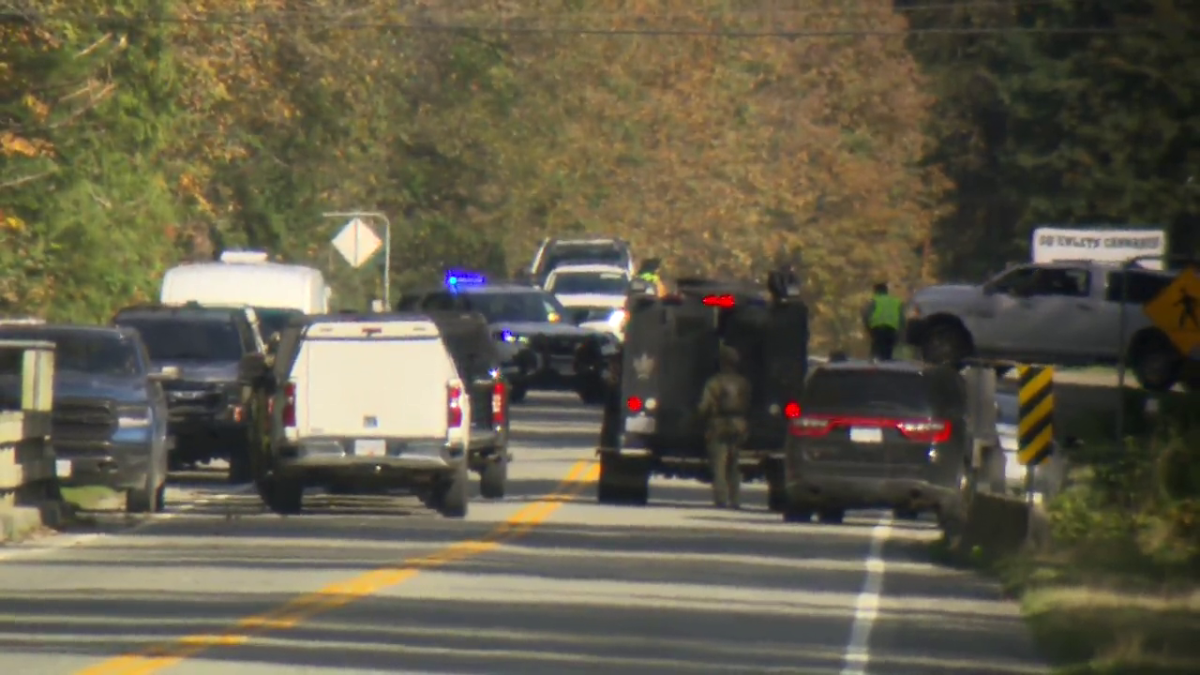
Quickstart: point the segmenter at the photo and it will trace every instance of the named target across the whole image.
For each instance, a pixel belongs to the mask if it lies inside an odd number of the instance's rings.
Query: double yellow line
[[[546,520],[572,497],[577,495],[598,478],[599,466],[591,460],[582,460],[574,465],[553,492],[522,509],[481,538],[457,542],[430,555],[406,560],[399,566],[378,569],[298,597],[271,611],[239,620],[227,630],[220,633],[191,635],[153,646],[139,653],[120,656],[79,671],[75,675],[143,675],[156,672],[186,660],[214,647],[240,645],[263,633],[291,629],[313,617],[410,580],[418,575],[422,569],[435,568],[483,554],[496,548],[506,541],[522,536]]]

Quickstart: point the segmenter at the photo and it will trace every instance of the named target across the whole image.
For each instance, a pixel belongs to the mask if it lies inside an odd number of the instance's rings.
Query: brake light
[[[632,396],[627,399],[627,409],[632,413],[640,412],[643,408],[643,402],[638,396]]]
[[[282,416],[282,423],[284,427],[296,427],[296,387],[295,383],[289,382],[285,385],[284,394],[284,405],[281,412]]]
[[[941,443],[950,440],[952,428],[950,422],[937,420],[912,420],[898,422],[897,427],[904,436],[911,440],[933,443]]]
[[[811,437],[826,435],[835,428],[863,427],[880,429],[891,428],[898,430],[907,440],[936,444],[948,441],[952,433],[952,426],[950,422],[942,420],[871,418],[803,415],[799,415],[793,419],[788,431],[794,436]]]
[[[785,418],[791,420],[799,418],[801,415],[801,406],[796,402],[792,401],[785,405],[783,410]]]
[[[702,301],[705,306],[716,307],[725,309],[729,309],[735,307],[735,298],[731,295],[712,295],[704,297]]]
[[[505,420],[506,408],[505,386],[503,382],[496,382],[493,388],[492,401],[492,416],[493,424],[503,424]]]
[[[454,429],[460,427],[463,421],[462,398],[462,388],[455,385],[447,385],[447,424],[449,428]]]
[[[833,420],[825,417],[799,415],[792,419],[789,431],[794,436],[801,436],[805,437],[822,436],[828,434],[833,425]]]

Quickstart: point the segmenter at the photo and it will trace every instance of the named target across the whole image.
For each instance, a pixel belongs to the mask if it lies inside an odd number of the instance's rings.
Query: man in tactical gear
[[[738,354],[733,348],[722,345],[720,352],[719,372],[710,377],[704,385],[699,406],[699,414],[705,423],[705,437],[711,466],[714,503],[718,508],[739,508],[739,491],[741,479],[739,464],[739,450],[748,437],[747,415],[751,399],[751,386],[749,380],[737,372]]]
[[[862,317],[871,342],[871,357],[878,360],[892,360],[895,347],[902,327],[903,317],[903,302],[895,296],[890,294],[887,283],[879,283],[874,286],[872,299],[864,307]]]

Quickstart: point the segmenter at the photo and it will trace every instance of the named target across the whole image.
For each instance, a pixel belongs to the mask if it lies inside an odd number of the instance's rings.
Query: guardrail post
[[[3,359],[11,363],[20,362],[20,381],[19,410],[0,410],[0,540],[8,539],[45,524],[56,525],[61,504],[56,471],[56,462],[50,437],[53,402],[54,364],[54,343],[44,341],[0,340],[0,351],[5,357],[20,351],[20,359]]]

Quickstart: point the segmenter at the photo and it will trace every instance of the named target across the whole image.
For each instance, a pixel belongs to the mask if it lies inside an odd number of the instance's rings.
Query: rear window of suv
[[[807,381],[801,405],[803,411],[848,414],[893,415],[927,415],[931,413],[931,396],[929,380],[916,372],[878,370],[820,369],[813,373]]]

